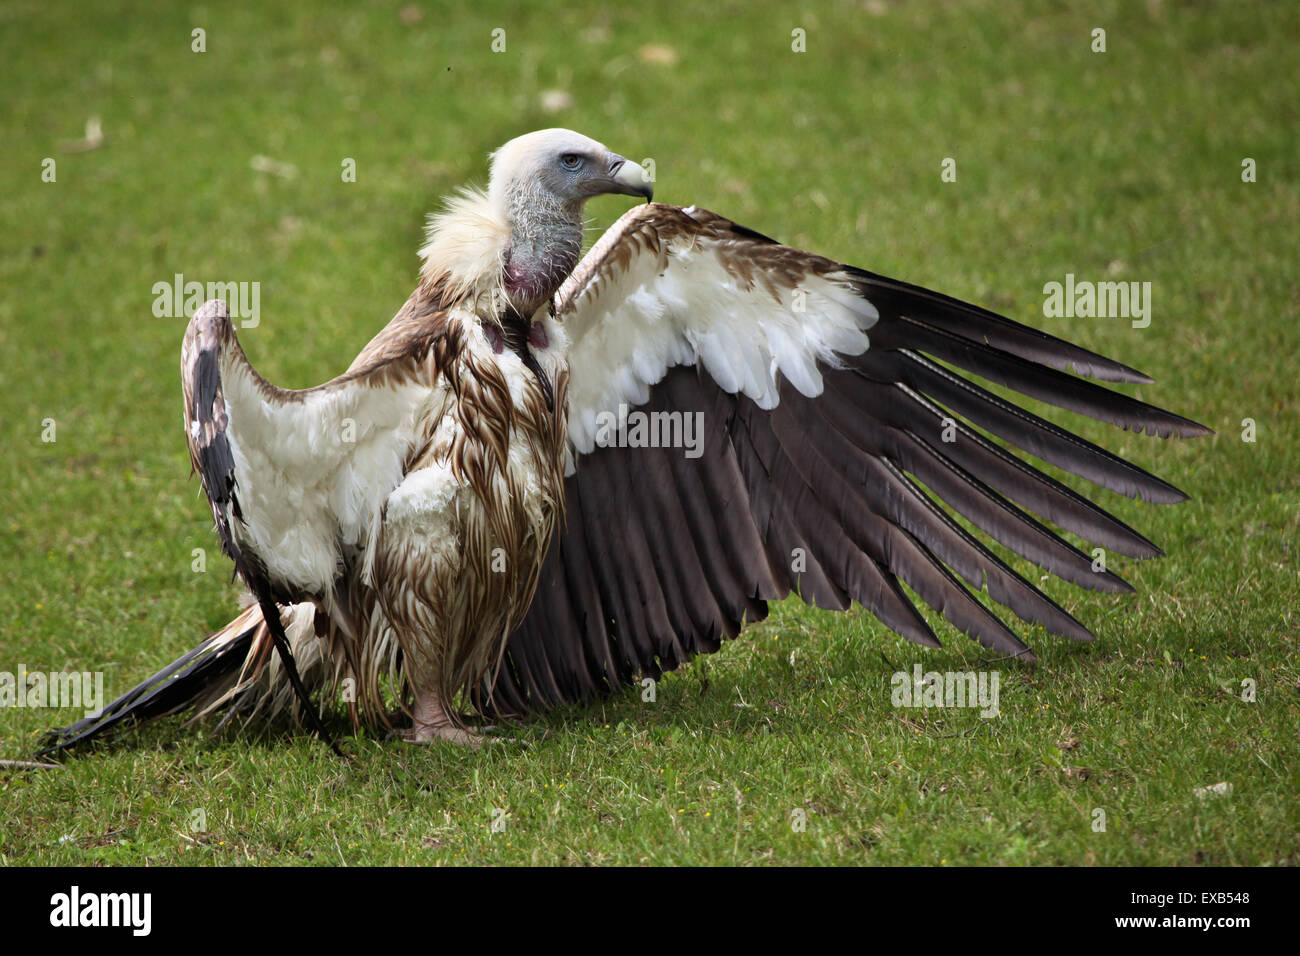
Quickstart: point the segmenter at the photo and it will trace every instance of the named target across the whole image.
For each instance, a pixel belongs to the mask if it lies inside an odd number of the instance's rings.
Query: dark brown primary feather
[[[857,600],[888,626],[917,642],[937,647],[938,639],[900,585],[904,583],[955,626],[998,653],[1033,660],[1022,640],[971,592],[986,588],[995,602],[1057,634],[1087,641],[1091,632],[951,517],[944,504],[1015,553],[1056,575],[1093,590],[1126,591],[1132,587],[1111,570],[1093,571],[1092,559],[1039,519],[1127,556],[1159,556],[1156,545],[1098,506],[987,438],[978,428],[1102,487],[1153,502],[1181,502],[1187,495],[1153,475],[988,391],[940,364],[945,362],[1031,397],[1123,428],[1166,437],[1208,434],[1202,425],[1077,377],[1071,371],[1112,382],[1151,382],[1137,370],[972,305],[860,270],[844,268],[854,288],[880,311],[868,351],[834,369],[821,364],[824,392],[809,399],[782,380],[779,405],[768,412],[743,395],[726,393],[701,366],[670,368],[640,411],[703,412],[707,433],[701,458],[687,459],[681,449],[599,447],[580,457],[566,484],[569,517],[547,554],[535,603],[512,638],[496,681],[478,688],[475,701],[485,713],[517,715],[594,697],[674,668],[767,614],[767,602],[797,592],[809,603],[840,610]],[[660,207],[601,244],[579,270],[578,289],[598,293],[638,255],[658,255],[661,269],[670,267],[660,242],[684,230],[721,243],[738,284],[791,288],[802,269],[822,276],[839,265],[783,246],[707,212]],[[796,548],[806,563],[793,570]],[[950,425],[955,441],[940,438]]]

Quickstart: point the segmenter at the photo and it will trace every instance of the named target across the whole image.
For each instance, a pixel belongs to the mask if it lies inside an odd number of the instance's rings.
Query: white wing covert
[[[439,398],[428,376],[387,374],[392,370],[382,364],[350,373],[315,388],[291,391],[270,385],[251,367],[239,345],[225,303],[215,300],[204,305],[191,321],[181,352],[186,427],[192,463],[201,477],[223,546],[255,592],[264,581],[277,601],[286,604],[329,595],[341,567],[363,545],[386,496],[401,480],[423,410]]]

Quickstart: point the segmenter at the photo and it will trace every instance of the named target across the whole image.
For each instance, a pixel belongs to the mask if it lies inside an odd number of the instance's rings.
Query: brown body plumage
[[[489,674],[499,663],[508,635],[517,627],[534,595],[541,559],[562,509],[567,369],[561,360],[548,361],[548,382],[536,375],[525,376],[514,391],[498,360],[494,338],[479,328],[447,334],[462,345],[450,349],[440,370],[450,395],[436,426],[408,461],[406,472],[446,474],[455,488],[455,502],[445,526],[385,524],[376,542],[371,580],[383,615],[378,627],[391,627],[398,636],[407,675],[413,686],[433,688],[445,703]],[[453,310],[441,319],[454,329],[464,322]],[[559,400],[548,405],[547,390],[552,389]]]

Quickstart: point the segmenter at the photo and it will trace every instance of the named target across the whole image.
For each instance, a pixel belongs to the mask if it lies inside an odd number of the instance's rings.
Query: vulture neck
[[[422,285],[435,297],[445,302],[460,301],[469,303],[481,319],[501,324],[501,292],[507,295],[511,310],[528,320],[551,298],[579,261],[583,235],[582,203],[564,204],[540,189],[521,186],[489,194],[471,189],[449,199],[446,210],[431,216],[426,244],[422,249]]]
[[[551,298],[576,265],[580,257],[583,235],[582,203],[565,204],[548,195],[520,186],[507,194],[505,216],[511,236],[503,259],[503,284],[514,309],[523,316],[530,317]]]

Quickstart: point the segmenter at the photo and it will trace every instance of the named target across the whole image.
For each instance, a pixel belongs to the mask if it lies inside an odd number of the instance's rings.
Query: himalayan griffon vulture
[[[464,190],[431,220],[419,284],[399,312],[337,379],[302,391],[274,387],[247,363],[225,303],[208,301],[189,322],[181,357],[186,435],[223,546],[255,600],[227,625],[99,714],[52,734],[47,753],[99,737],[120,724],[187,710],[261,719],[286,710],[322,729],[306,693],[345,694],[354,724],[387,725],[386,687],[410,715],[409,740],[477,741],[468,720],[514,717],[597,697],[711,651],[792,591],[821,608],[867,607],[888,627],[925,646],[939,642],[901,583],[960,630],[1000,654],[1032,661],[1030,648],[971,589],[1053,633],[1087,641],[1090,631],[997,556],[942,505],[1043,570],[1092,590],[1132,590],[1044,522],[1134,559],[1162,553],[1141,534],[988,436],[1119,494],[1167,504],[1187,497],[1173,486],[970,380],[962,372],[1081,415],[1159,437],[1207,435],[1206,427],[1091,382],[1151,383],[1137,370],[956,299],[786,246],[701,208],[655,204],[646,170],[581,134],[553,128],[515,138],[493,154],[487,192]],[[604,193],[645,196],[581,257],[584,203]]]

